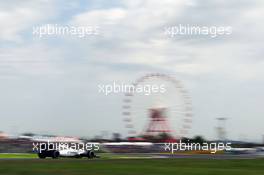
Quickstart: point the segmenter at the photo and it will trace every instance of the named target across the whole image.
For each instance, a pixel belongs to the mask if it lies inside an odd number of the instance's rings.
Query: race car
[[[86,151],[82,149],[76,150],[77,149],[68,148],[64,148],[59,150],[53,149],[50,145],[49,148],[42,150],[39,152],[38,153],[38,157],[42,159],[45,159],[46,157],[50,157],[54,159],[56,159],[60,157],[68,157],[79,158],[86,157],[90,159],[98,157],[99,156],[96,156],[94,152],[91,150]]]

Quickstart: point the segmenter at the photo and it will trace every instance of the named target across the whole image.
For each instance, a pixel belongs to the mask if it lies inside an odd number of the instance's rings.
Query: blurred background
[[[40,138],[50,139],[63,138],[86,142],[93,141],[102,143],[123,142],[147,142],[156,143],[183,139],[198,142],[206,141],[211,142],[215,141],[232,142],[234,147],[257,148],[262,147],[264,143],[263,92],[264,87],[263,34],[264,25],[262,21],[264,3],[260,0],[246,1],[233,0],[224,2],[219,0],[212,1],[188,0],[175,1],[169,0],[162,1],[154,0],[99,1],[91,0],[64,1],[32,0],[20,1],[13,0],[9,1],[0,1],[0,138],[0,152],[7,153],[32,152],[32,143]],[[108,95],[99,92],[98,85],[108,85],[114,82],[121,84],[139,84],[165,85],[168,91],[162,94],[147,95],[120,93],[112,93]],[[233,29],[231,35],[223,35],[213,38],[208,35],[177,35],[171,38],[164,34],[166,27],[175,26],[180,24],[194,26],[229,26]],[[33,33],[34,29],[48,24],[62,26],[98,26],[98,34],[81,37],[66,35],[47,35],[40,37]],[[103,145],[107,151],[109,145]]]

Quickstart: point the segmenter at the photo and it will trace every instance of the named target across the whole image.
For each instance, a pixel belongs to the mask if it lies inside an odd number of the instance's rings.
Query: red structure
[[[149,114],[150,120],[148,124],[147,128],[145,132],[145,135],[156,135],[165,133],[166,134],[171,135],[172,131],[169,126],[167,119],[167,117],[165,115],[165,108],[153,108],[149,110],[150,112],[150,116]]]

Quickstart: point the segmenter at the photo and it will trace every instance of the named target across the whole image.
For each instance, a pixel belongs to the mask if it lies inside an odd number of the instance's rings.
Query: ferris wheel
[[[165,134],[169,135],[173,138],[178,139],[182,137],[186,137],[188,133],[191,128],[192,120],[192,108],[191,99],[187,91],[183,86],[181,82],[168,75],[156,73],[157,74],[148,74],[138,79],[132,84],[134,89],[148,87],[147,89],[155,87],[155,89],[160,88],[158,92],[154,92],[150,91],[146,93],[145,91],[135,92],[126,92],[124,95],[123,103],[122,107],[125,126],[127,133],[128,137],[156,136],[160,134]]]

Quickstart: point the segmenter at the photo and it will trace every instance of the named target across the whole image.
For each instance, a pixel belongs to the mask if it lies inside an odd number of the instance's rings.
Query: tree
[[[23,133],[22,136],[32,137],[36,135],[34,133],[26,132],[28,133]]]
[[[117,133],[113,133],[113,141],[118,142],[122,141],[121,140],[121,134]]]
[[[207,141],[201,136],[195,136],[192,140],[193,143],[199,143],[201,144]]]

